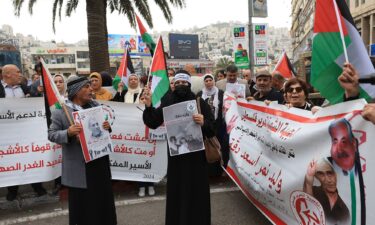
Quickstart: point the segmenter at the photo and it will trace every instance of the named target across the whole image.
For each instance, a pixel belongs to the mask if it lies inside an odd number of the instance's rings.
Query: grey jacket
[[[68,133],[67,131],[70,125],[68,120],[63,110],[61,109],[57,109],[52,112],[51,118],[52,122],[48,131],[48,139],[52,142],[62,145],[62,184],[69,187],[80,188],[87,188],[85,162],[82,151],[81,146],[76,137],[68,138]],[[69,106],[67,108],[72,119],[73,118],[72,114],[73,110]],[[96,102],[92,102],[96,105],[100,105]]]
[[[243,79],[237,78],[238,83],[241,84],[245,84],[245,93],[246,97],[252,96],[251,95],[249,85],[247,81]],[[227,79],[224,79],[216,82],[216,87],[221,90],[225,92],[226,89]]]

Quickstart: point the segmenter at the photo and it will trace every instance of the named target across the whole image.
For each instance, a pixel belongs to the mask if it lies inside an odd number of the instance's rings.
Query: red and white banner
[[[226,171],[241,189],[248,199],[274,224],[307,224],[322,225],[341,224],[370,224],[375,220],[375,215],[370,213],[375,207],[375,195],[372,191],[375,187],[371,174],[375,171],[375,154],[372,150],[375,143],[375,126],[361,117],[360,112],[365,104],[363,100],[347,102],[322,109],[314,115],[309,111],[292,108],[276,104],[266,105],[262,102],[253,101],[249,103],[226,95],[224,105],[226,115],[227,129],[230,134],[230,159]]]
[[[103,105],[103,109],[111,125],[112,129],[111,137],[113,146],[113,152],[110,154],[112,178],[118,180],[126,180],[152,182],[158,182],[166,175],[167,169],[167,144],[166,140],[161,141],[157,140],[151,140],[146,137],[146,127],[143,122],[142,116],[144,108],[144,105],[138,104],[127,104],[118,102],[100,101]]]

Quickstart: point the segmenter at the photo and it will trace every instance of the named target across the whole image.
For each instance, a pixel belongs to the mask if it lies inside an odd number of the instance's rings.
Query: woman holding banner
[[[206,225],[211,224],[210,200],[210,196],[207,169],[207,163],[204,151],[197,151],[189,153],[173,156],[168,155],[167,186],[166,225],[179,225],[183,224]],[[146,107],[143,114],[144,123],[150,128],[155,129],[164,123],[163,113],[163,108],[178,103],[196,99],[195,95],[191,90],[191,82],[190,75],[187,71],[181,70],[176,73],[174,83],[176,89],[166,96],[157,109],[153,107],[151,101],[151,94],[150,89],[146,87],[144,93],[144,100]],[[193,115],[193,121],[201,126],[203,136],[207,137],[211,137],[215,136],[214,119],[209,106],[205,101],[200,101],[201,113]]]
[[[226,129],[225,125],[222,111],[223,105],[223,100],[224,92],[218,89],[215,85],[215,81],[214,76],[210,74],[203,75],[204,87],[201,91],[196,94],[200,97],[210,106],[211,111],[214,116],[215,120],[216,136],[219,141],[221,146],[222,146],[221,151],[225,162],[227,162],[229,155],[229,138],[226,134]],[[210,164],[208,169],[210,176],[221,176],[223,170],[222,170],[220,162],[213,163],[215,164]]]
[[[308,94],[309,96],[308,90],[307,83],[297,78],[292,78],[285,83],[284,87],[285,92],[284,96],[286,103],[289,107],[293,107],[307,110],[311,111],[313,109],[313,105],[312,104],[308,102]]]

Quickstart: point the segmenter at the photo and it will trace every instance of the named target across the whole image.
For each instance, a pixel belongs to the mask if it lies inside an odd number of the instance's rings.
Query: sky
[[[56,20],[56,33],[54,34],[52,28],[52,0],[39,0],[35,3],[33,15],[30,15],[28,11],[28,0],[25,1],[20,17],[15,16],[13,7],[12,0],[0,0],[0,27],[5,24],[12,25],[14,34],[19,33],[26,35],[30,34],[40,40],[45,41],[54,40],[58,42],[74,43],[80,40],[87,39],[87,23],[84,0],[80,0],[76,12],[73,12],[71,17],[65,17],[63,14],[60,22],[58,18]],[[243,23],[248,23],[248,0],[185,0],[186,7],[182,9],[172,9],[173,20],[173,24],[168,24],[164,18],[160,9],[150,0],[149,3],[154,25],[154,29],[146,28],[149,32],[158,31],[182,30],[194,27],[203,27],[214,23],[236,21]],[[290,14],[291,0],[268,0],[268,18],[254,18],[252,22],[264,22],[275,27],[286,27],[290,28],[291,20]],[[113,14],[107,13],[107,25],[109,34],[136,34],[136,30],[130,27],[129,23],[125,15],[119,15],[116,11]]]

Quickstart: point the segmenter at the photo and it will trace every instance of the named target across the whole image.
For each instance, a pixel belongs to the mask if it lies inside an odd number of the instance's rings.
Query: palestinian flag
[[[349,62],[354,65],[360,76],[360,78],[364,78],[368,77],[375,72],[363,42],[355,26],[354,21],[350,13],[349,9],[344,0],[316,0],[316,6],[314,28],[314,33],[312,59],[311,81],[314,87],[320,91],[321,95],[328,99],[331,104],[337,103],[343,101],[344,91],[339,84],[338,80],[338,76],[342,73],[343,65],[346,61],[344,51],[345,51],[343,43],[345,42]],[[369,84],[361,84],[360,97],[364,98],[369,101],[375,96],[375,88]]]
[[[289,79],[294,77],[295,76],[295,72],[294,71],[291,63],[285,51],[284,51],[281,56],[274,70],[274,72],[276,71],[280,73],[284,78]]]
[[[152,98],[152,105],[156,107],[160,105],[161,99],[167,92],[169,89],[169,79],[167,75],[166,59],[165,58],[162,38],[160,36],[156,47],[154,56],[153,57],[150,72],[152,76],[151,86]]]
[[[118,85],[121,81],[125,84],[124,89],[124,91],[127,87],[128,83],[128,77],[129,75],[134,73],[134,68],[132,64],[132,63],[128,49],[125,49],[124,54],[117,72],[115,77],[112,82],[112,85],[115,90],[117,90],[118,86]]]
[[[51,111],[57,109],[61,109],[62,107],[61,103],[64,103],[64,98],[60,94],[46,65],[42,57],[40,60],[42,71],[42,79],[44,90],[45,105],[47,124],[48,128],[51,123]]]
[[[155,51],[156,45],[151,36],[147,31],[141,21],[137,14],[136,16],[136,19],[138,26],[140,34],[141,34],[142,40],[147,46],[150,50],[151,55],[153,56]]]

